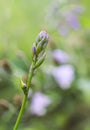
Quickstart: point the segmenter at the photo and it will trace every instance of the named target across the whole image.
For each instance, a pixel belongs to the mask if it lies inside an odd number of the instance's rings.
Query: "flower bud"
[[[45,51],[44,54],[40,57],[36,63],[35,68],[35,69],[39,67],[43,62],[45,59],[46,55]]]
[[[45,43],[48,43],[48,35],[46,31],[41,31],[37,37],[36,40],[38,42],[42,41],[43,45]]]
[[[33,55],[36,55],[36,49],[34,45],[32,48]]]
[[[48,41],[49,37],[48,39],[48,35],[47,32],[43,31],[41,31],[37,37],[36,40],[36,51],[37,55],[44,49],[46,48]]]

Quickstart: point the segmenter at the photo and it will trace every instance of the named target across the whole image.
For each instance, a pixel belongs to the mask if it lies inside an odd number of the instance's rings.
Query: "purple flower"
[[[53,68],[52,74],[55,79],[59,85],[62,89],[66,89],[70,88],[70,86],[75,77],[74,70],[73,66],[69,65],[63,65],[59,67],[58,67],[54,69]]]
[[[70,29],[72,29],[76,30],[80,28],[80,25],[79,16],[83,11],[83,7],[79,5],[78,6],[78,1],[74,0],[66,0],[62,1],[64,0],[60,1],[59,0],[54,4],[50,6],[53,7],[49,9],[48,14],[49,17],[47,18],[49,23],[50,23],[50,27],[51,25],[52,24],[62,36],[66,36],[70,31]],[[54,7],[55,5],[55,9]]]
[[[79,22],[76,15],[71,13],[68,13],[66,17],[66,21],[69,23],[69,27],[70,26],[74,29],[78,29],[80,26]]]
[[[45,114],[46,112],[46,107],[51,103],[51,99],[49,97],[42,93],[38,92],[36,92],[33,96],[31,103],[30,108],[31,113],[36,115],[41,116]]]
[[[52,55],[55,60],[60,63],[64,63],[68,62],[69,58],[67,54],[68,53],[66,53],[63,51],[59,49],[57,49],[53,51]]]

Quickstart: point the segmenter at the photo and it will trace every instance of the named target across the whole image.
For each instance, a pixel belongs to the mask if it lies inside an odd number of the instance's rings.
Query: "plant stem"
[[[25,95],[23,100],[21,108],[17,119],[13,130],[17,130],[18,127],[23,114],[26,103],[27,99],[27,96]]]
[[[30,86],[34,71],[36,69],[42,64],[45,58],[45,49],[48,42],[48,36],[47,32],[43,31],[42,30],[39,34],[33,47],[33,51],[32,62],[29,72],[29,74],[27,84],[25,84],[25,88],[22,88],[24,92],[24,97],[20,111],[14,127],[13,130],[17,130],[21,119],[24,112],[25,106],[27,101],[28,95],[29,90]]]
[[[30,68],[29,76],[28,77],[27,88],[27,92],[24,96],[24,97],[20,111],[18,117],[14,126],[13,130],[17,130],[18,127],[21,119],[24,112],[24,111],[26,104],[29,90],[31,82],[33,76],[34,68],[33,70],[34,66],[35,63],[33,62]]]

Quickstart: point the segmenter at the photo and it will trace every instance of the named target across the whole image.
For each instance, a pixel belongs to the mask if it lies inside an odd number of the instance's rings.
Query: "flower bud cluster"
[[[42,64],[45,59],[46,55],[45,49],[48,43],[48,35],[46,31],[41,31],[38,35],[34,44],[32,48],[33,54],[32,60],[32,64],[31,64],[28,78],[27,84],[25,84],[21,79],[20,83],[21,81],[21,87],[25,95],[27,95],[29,90],[29,86],[32,78],[37,68]]]
[[[49,40],[48,35],[46,31],[41,31],[38,35],[36,39],[36,42],[34,44],[32,50],[33,48],[33,60],[35,63],[35,68],[39,67],[43,62],[46,56],[45,49],[48,43],[48,38]]]

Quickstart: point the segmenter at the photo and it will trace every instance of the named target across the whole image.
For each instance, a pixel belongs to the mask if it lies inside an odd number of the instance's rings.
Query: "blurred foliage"
[[[57,130],[90,130],[90,9],[89,4],[90,6],[90,1],[86,0],[78,1],[84,7],[84,11],[80,17],[80,21],[81,27],[79,30],[71,30],[69,34],[64,37],[59,34],[57,29],[49,27],[51,26],[45,22],[46,15],[50,11],[49,6],[53,2],[50,0],[42,0],[44,1],[38,0],[37,1],[31,0],[1,0],[0,3],[0,130],[12,130],[14,124],[18,114],[21,104],[23,96],[23,92],[20,88],[20,78],[25,82],[27,81],[29,67],[31,63],[31,59],[32,45],[39,31],[43,29],[47,30],[50,36],[50,40],[48,48],[46,61],[44,63],[38,71],[32,81],[30,93],[24,115],[22,120],[20,126],[19,130],[50,130],[48,129]],[[74,70],[74,79],[70,85],[67,89],[63,88],[57,81],[54,76],[52,72],[57,68],[64,65],[69,65],[73,66]],[[35,93],[42,93],[51,99],[51,103],[47,106],[46,113],[41,116],[37,114],[33,114],[30,108],[30,104],[32,103]],[[60,62],[56,61],[53,56],[54,50],[58,50],[56,49],[62,50],[69,56],[69,60],[65,63]],[[47,21],[50,21],[49,17]]]

